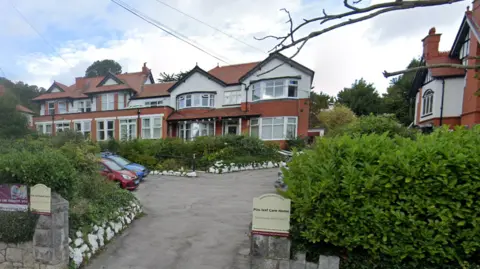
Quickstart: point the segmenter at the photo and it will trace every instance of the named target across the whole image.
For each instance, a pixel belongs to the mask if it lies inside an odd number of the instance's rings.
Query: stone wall
[[[14,244],[0,242],[0,269],[66,269],[68,265],[68,202],[58,194],[52,193],[51,211],[52,215],[43,215],[39,217],[35,230],[33,241]]]
[[[264,235],[252,234],[251,239],[250,255],[251,261],[251,269],[339,269],[339,257],[333,256],[320,256],[318,262],[319,263],[306,262],[306,256],[303,252],[296,255],[296,259],[292,260],[290,258],[290,252],[291,244],[289,239],[285,237],[268,236]]]

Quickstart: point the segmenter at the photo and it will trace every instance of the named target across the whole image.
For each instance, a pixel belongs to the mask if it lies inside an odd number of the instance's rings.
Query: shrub
[[[305,138],[301,137],[297,137],[297,138],[287,140],[286,143],[286,149],[292,151],[294,148],[299,150],[303,149],[307,146],[307,142]]]
[[[32,240],[38,217],[38,215],[33,214],[30,212],[4,212],[0,211],[0,242],[7,243],[16,243],[30,241]]]
[[[320,122],[326,126],[328,132],[336,130],[336,129],[351,123],[355,121],[356,119],[354,112],[344,105],[340,105],[336,104],[331,110],[324,110],[319,113],[317,117]]]
[[[414,138],[417,131],[413,129],[409,129],[399,123],[396,119],[394,115],[370,115],[366,116],[362,116],[355,121],[343,127],[328,133],[329,136],[342,135],[346,134],[349,135],[357,135],[370,134],[374,133],[381,134],[387,132],[390,137],[397,135],[405,137]]]
[[[477,227],[480,216],[480,167],[478,163],[480,152],[480,127],[471,130],[457,129],[454,133],[442,128],[427,136],[417,135],[416,140],[400,137],[391,138],[386,135],[373,134],[353,137],[345,136],[318,140],[313,149],[296,156],[289,165],[289,170],[284,169],[285,180],[289,187],[286,195],[292,199],[292,237],[297,249],[305,249],[314,253],[319,245],[328,244],[351,253],[366,252],[368,259],[390,261],[389,268],[417,268],[435,265],[452,265],[475,261],[480,253],[480,231]]]

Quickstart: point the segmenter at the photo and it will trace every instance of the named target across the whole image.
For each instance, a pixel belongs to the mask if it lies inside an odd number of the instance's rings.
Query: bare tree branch
[[[361,0],[343,0],[343,4],[348,10],[347,12],[330,15],[324,10],[322,10],[322,16],[309,19],[304,19],[303,22],[294,27],[293,26],[294,24],[290,12],[285,9],[281,9],[286,12],[289,18],[288,23],[290,23],[289,33],[282,36],[269,35],[261,38],[254,38],[258,40],[275,39],[280,41],[269,51],[280,52],[295,46],[300,45],[297,49],[296,53],[291,58],[295,57],[308,41],[323,34],[342,27],[366,20],[370,19],[385,13],[402,10],[424,7],[431,7],[465,1],[466,0],[411,0],[407,1],[401,0],[392,0],[389,2],[372,5],[362,8],[355,6],[363,2]],[[340,19],[348,19],[327,27],[296,38],[295,35],[302,29],[311,24],[318,22],[322,25],[322,24]]]
[[[384,71],[383,74],[385,78],[386,78],[403,74],[420,70],[429,69],[444,68],[467,69],[480,69],[480,65],[474,66],[465,65],[459,64],[450,64],[446,63],[444,64],[434,64],[422,66],[415,67],[399,71],[391,72]]]

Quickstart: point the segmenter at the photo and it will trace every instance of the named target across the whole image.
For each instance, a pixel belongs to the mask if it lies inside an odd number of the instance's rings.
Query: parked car
[[[109,159],[113,161],[122,167],[126,169],[136,173],[142,182],[146,176],[147,177],[150,171],[145,167],[139,164],[135,163],[132,162],[118,155],[113,154],[108,152],[101,153],[101,154],[103,158]]]
[[[100,174],[113,181],[118,182],[120,187],[129,190],[133,190],[137,188],[139,184],[140,180],[136,175],[136,174],[131,171],[125,169],[113,161],[105,158],[101,158],[99,162],[99,170]]]

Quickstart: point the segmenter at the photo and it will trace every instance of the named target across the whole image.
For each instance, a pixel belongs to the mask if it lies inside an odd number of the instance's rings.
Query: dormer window
[[[462,62],[462,65],[468,65],[468,58],[470,47],[470,31],[468,31],[468,34],[460,50],[460,53],[459,58]]]
[[[214,101],[215,95],[213,94],[196,93],[194,94],[187,94],[177,97],[177,109],[179,109],[195,107],[201,108],[202,107],[214,107]]]

